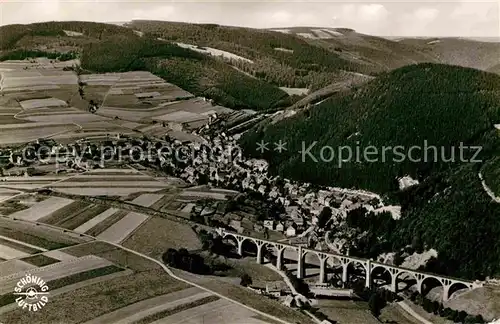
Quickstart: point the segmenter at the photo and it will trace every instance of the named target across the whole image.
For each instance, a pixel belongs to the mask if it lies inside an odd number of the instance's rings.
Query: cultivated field
[[[175,323],[184,324],[207,323],[215,324],[220,323],[243,324],[265,324],[269,322],[256,318],[256,314],[249,310],[224,299],[218,299],[207,303],[193,303],[192,307],[187,308],[180,311],[173,311],[162,314],[163,315],[168,315],[151,323]]]
[[[321,312],[326,315],[330,319],[338,322],[339,323],[344,323],[348,324],[353,323],[361,323],[372,324],[380,323],[370,312],[367,303],[348,300],[332,300],[320,299],[318,307]]]
[[[29,255],[29,254],[23,251],[14,248],[7,245],[1,244],[1,241],[0,244],[0,258],[4,259],[5,260],[17,258],[21,258]]]
[[[164,252],[169,248],[174,248],[176,249],[185,248],[189,250],[196,250],[201,248],[201,244],[196,234],[189,225],[180,223],[157,217],[152,217],[127,239],[123,243],[124,246],[155,258],[159,259]]]
[[[1,180],[0,185],[1,186],[9,188],[24,189],[34,189],[43,186],[47,185],[53,182],[63,180],[68,176],[33,176],[28,178],[21,176],[13,177],[15,176],[7,176],[5,177],[0,177]],[[3,192],[10,189],[0,188],[0,191]]]
[[[71,260],[58,262],[53,264],[35,269],[30,269],[29,273],[35,275],[39,276],[48,282],[75,274],[112,265],[110,261],[97,257],[89,255]],[[19,279],[26,275],[28,272],[16,272],[18,273],[0,277],[0,294],[3,295],[12,291],[12,287],[14,287]]]
[[[127,196],[133,193],[146,192],[155,192],[170,187],[174,184],[162,178],[157,178],[142,174],[132,169],[126,169],[96,169],[89,172],[72,177],[70,179],[56,183],[51,186],[53,190],[65,193],[88,196],[96,196],[100,195],[115,196]],[[144,196],[147,197],[156,197],[154,196]],[[143,198],[147,200],[152,198]]]
[[[12,308],[0,307],[0,321],[6,323],[26,321],[30,323],[82,323],[135,303],[148,300],[157,296],[167,296],[171,293],[189,288],[190,286],[174,279],[169,276],[155,263],[105,243],[97,242],[92,242],[70,247],[57,252],[64,255],[68,255],[76,257],[73,261],[63,261],[47,266],[46,269],[52,268],[56,269],[46,275],[43,268],[36,269],[35,273],[45,276],[57,277],[58,269],[67,268],[85,270],[69,275],[48,282],[51,289],[50,302],[45,306],[43,314],[38,316],[31,312],[26,312],[16,307]],[[114,265],[130,268],[132,270],[122,271]],[[11,261],[0,263],[0,270],[2,265]],[[88,271],[91,267],[90,262],[95,267]],[[190,296],[190,290],[186,295]],[[98,262],[101,266],[97,267]]]
[[[153,205],[161,199],[162,199],[164,195],[160,194],[143,194],[129,202],[131,203],[142,206],[149,207]]]
[[[5,218],[0,218],[0,236],[19,241],[23,244],[28,244],[40,250],[46,249],[49,250],[57,249],[89,241],[89,239],[68,233],[63,233],[62,231],[46,227],[47,226],[39,226],[24,222],[12,220]]]
[[[88,136],[104,136],[108,133],[113,134],[121,133],[130,134],[131,130],[111,124],[103,128],[98,124],[111,119],[92,114],[87,111],[87,103],[78,96],[78,77],[73,71],[63,71],[64,67],[76,63],[72,62],[50,63],[49,60],[38,59],[36,64],[29,61],[10,61],[0,62],[0,85],[3,96],[0,105],[0,145],[19,144],[47,137],[59,140],[73,140]],[[95,128],[91,126],[97,124]]]
[[[149,216],[139,213],[131,212],[111,226],[103,232],[97,236],[97,238],[106,241],[110,242],[119,243],[126,239],[135,230],[149,218]]]
[[[8,260],[0,263],[0,272],[2,276],[6,276],[17,273],[23,271],[28,271],[28,270],[37,268],[37,266],[33,264],[21,260],[15,259],[11,259],[13,260]]]
[[[153,297],[166,294],[188,288],[186,284],[173,279],[162,270],[150,270],[124,276],[120,276],[72,290],[72,291],[53,296],[44,308],[43,313],[27,312],[19,308],[0,315],[0,321],[7,323],[81,323],[113,311],[119,308]]]
[[[219,293],[228,296],[235,300],[265,313],[270,314],[288,322],[292,323],[311,324],[315,323],[310,317],[296,310],[287,307],[281,304],[280,302],[263,297],[241,286],[226,282],[220,278],[203,276],[199,276],[180,270],[174,269],[175,274],[183,278]]]
[[[80,233],[84,233],[86,232],[98,224],[104,221],[120,210],[113,208],[109,208],[92,218],[87,221],[74,229],[75,232]]]
[[[168,102],[147,107],[135,108],[132,106],[124,109],[122,105],[111,106],[107,101],[102,108],[98,110],[98,114],[107,117],[113,117],[117,116],[124,120],[135,122],[145,122],[149,123],[153,120],[160,122],[186,124],[200,121],[204,123],[209,120],[209,115],[216,113],[220,114],[230,112],[228,109],[220,106],[214,106],[200,98],[195,98],[187,100]]]
[[[69,205],[74,202],[73,200],[64,198],[56,197],[50,197],[50,198],[40,202],[29,208],[9,215],[10,217],[25,220],[31,221],[35,221],[47,216]]]
[[[0,126],[0,145],[22,144],[36,140],[40,138],[47,138],[67,132],[78,130],[79,126],[72,124],[63,124],[47,122],[38,122],[36,123],[27,123],[3,125]]]

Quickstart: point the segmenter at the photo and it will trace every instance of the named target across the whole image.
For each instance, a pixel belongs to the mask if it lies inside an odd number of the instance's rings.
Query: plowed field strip
[[[41,267],[59,262],[61,262],[59,260],[52,258],[42,254],[32,256],[21,259],[24,261],[34,265],[38,267]]]
[[[132,324],[148,324],[153,322],[157,320],[189,309],[203,305],[216,301],[221,298],[217,296],[209,296],[204,298],[172,308],[173,309],[168,309],[146,317],[140,320],[132,322]]]
[[[88,221],[108,209],[106,206],[100,205],[92,205],[91,207],[80,213],[71,218],[65,220],[57,224],[57,226],[69,229],[74,229]]]
[[[41,252],[41,251],[31,247],[27,246],[14,242],[0,238],[0,245],[7,246],[17,250],[20,251],[30,254]]]
[[[114,214],[95,226],[86,232],[86,234],[93,236],[97,236],[103,232],[117,222],[126,216],[129,212],[130,211],[123,210],[119,210]]]
[[[169,194],[165,194],[162,198],[150,206],[150,208],[157,210],[161,210],[164,206],[166,206],[176,198],[176,195]]]
[[[57,289],[69,285],[83,281],[102,276],[110,274],[124,270],[125,269],[112,265],[103,267],[86,271],[61,278],[50,281],[47,282],[47,286],[51,289]],[[17,296],[10,293],[8,294],[0,295],[0,306],[4,306],[9,304],[14,303]]]
[[[75,214],[80,213],[84,209],[91,205],[85,202],[79,201],[74,201],[68,205],[55,211],[52,213],[38,220],[41,221],[40,222],[53,225],[57,224],[67,218]]]
[[[57,249],[70,246],[71,244],[48,240],[48,239],[29,233],[19,231],[4,227],[0,227],[0,235],[15,239],[21,241],[27,242],[27,243],[41,247],[49,250],[53,249]]]

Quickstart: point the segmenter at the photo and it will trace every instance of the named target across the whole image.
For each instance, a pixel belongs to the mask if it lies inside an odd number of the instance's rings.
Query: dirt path
[[[433,324],[433,323],[427,320],[414,311],[405,301],[402,301],[398,302],[398,304],[402,309],[408,313],[413,317],[423,324]]]
[[[478,175],[482,185],[485,191],[492,199],[494,201],[497,203],[500,203],[500,197],[496,197],[495,193],[489,188],[484,179],[482,174],[480,172]]]

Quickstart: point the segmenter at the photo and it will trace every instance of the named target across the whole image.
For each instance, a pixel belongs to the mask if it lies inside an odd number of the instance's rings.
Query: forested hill
[[[500,236],[500,205],[493,202],[482,187],[478,174],[481,169],[488,183],[499,183],[493,179],[498,175],[496,156],[500,156],[500,134],[494,125],[500,123],[500,76],[472,69],[446,65],[425,63],[401,68],[380,76],[367,84],[349,92],[340,94],[312,108],[269,127],[263,126],[246,133],[241,141],[247,153],[270,160],[271,171],[288,178],[334,186],[368,189],[398,199],[403,208],[403,215],[391,233],[384,232],[384,226],[373,224],[367,245],[372,247],[372,252],[396,251],[416,239],[423,242],[425,247],[438,249],[440,263],[432,265],[438,272],[472,278],[500,273],[500,251],[491,238]],[[438,162],[434,162],[433,150],[428,156],[429,162],[401,161],[391,150],[386,152],[385,163],[382,159],[383,147],[404,147],[400,152],[407,153],[412,146],[424,147],[424,140],[430,146],[438,147]],[[369,155],[369,161],[378,157],[379,162],[369,162],[362,154],[360,164],[356,160],[344,161],[339,168],[337,147],[349,146],[356,155],[356,146],[362,151],[373,144],[380,153]],[[475,159],[486,163],[465,163],[460,161],[459,151],[460,143],[466,146],[483,146],[483,150]],[[282,141],[287,143],[287,151],[280,153],[270,150],[260,154],[255,144],[262,140],[269,143]],[[397,177],[409,175],[420,180],[420,185],[399,193]],[[321,147],[333,147],[335,154],[333,160],[321,162]],[[457,163],[442,161],[440,147],[445,148],[445,158],[450,159],[454,146]],[[314,142],[318,142],[310,152],[319,162],[314,162],[309,155],[298,154]],[[413,153],[413,158],[425,158],[418,151]],[[464,158],[470,160],[472,152],[465,151]],[[326,159],[331,159],[329,149],[323,152]]]
[[[82,68],[91,72],[108,72],[138,69],[147,69],[196,95],[214,99],[218,104],[237,109],[271,110],[289,106],[301,98],[296,95],[288,94],[278,87],[295,87],[315,90],[336,82],[347,81],[356,75],[352,71],[358,71],[358,66],[325,49],[310,44],[295,36],[253,29],[228,27],[206,24],[202,25],[144,21],[131,23],[127,27],[91,22],[50,22],[25,25],[0,26],[0,59],[21,59],[37,56],[45,56],[52,59],[82,57]],[[181,50],[175,43],[179,43],[187,49]]]
[[[466,57],[468,43],[451,40],[438,45],[405,41],[398,42],[378,37],[360,34],[348,29],[294,28],[279,31],[223,26],[212,24],[198,24],[158,21],[139,20],[126,23],[122,26],[90,22],[49,22],[24,25],[0,26],[0,59],[19,59],[36,56],[65,59],[83,56],[82,66],[91,72],[108,71],[120,71],[143,68],[159,75],[168,81],[182,87],[198,96],[212,98],[222,105],[235,109],[246,108],[264,111],[275,110],[291,106],[302,99],[300,106],[313,102],[317,93],[327,97],[338,88],[370,79],[369,75],[377,75],[405,65],[421,62],[444,62],[440,58]],[[484,65],[498,57],[495,46],[484,46],[479,41],[468,63],[476,57],[486,60]],[[303,98],[297,93],[312,93],[312,97]],[[174,49],[175,43],[179,43],[185,50]],[[109,57],[105,61],[100,55]]]
[[[344,162],[339,170],[337,163],[316,163],[309,159],[304,164],[297,152],[302,149],[303,141],[308,148],[313,142],[318,141],[311,153],[318,158],[322,146],[340,147],[348,146],[353,149],[372,145],[378,148],[402,146],[407,150],[416,145],[423,146],[425,141],[430,145],[446,148],[446,157],[450,157],[450,146],[459,146],[460,142],[475,143],[484,133],[494,130],[494,124],[500,122],[500,76],[471,69],[445,65],[425,63],[401,68],[383,75],[351,92],[340,94],[320,104],[309,112],[300,113],[278,124],[247,134],[242,140],[250,154],[256,154],[255,143],[262,139],[270,143],[281,140],[288,142],[288,153],[277,155],[272,152],[265,153],[264,157],[270,160],[273,170],[287,177],[347,187],[358,187],[381,192],[386,192],[397,188],[396,177],[410,175],[415,178],[423,179],[432,172],[449,167],[449,163],[414,163],[406,161],[402,163],[383,162],[377,163]],[[387,160],[392,162],[392,155],[387,152]]]

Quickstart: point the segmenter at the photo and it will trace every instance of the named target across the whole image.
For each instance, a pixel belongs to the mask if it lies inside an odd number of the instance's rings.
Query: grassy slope
[[[408,148],[414,145],[422,146],[425,139],[431,145],[442,147],[459,146],[461,141],[467,145],[482,145],[484,149],[480,158],[487,162],[500,153],[500,137],[492,125],[500,121],[500,106],[498,98],[500,87],[500,76],[475,70],[435,64],[424,64],[402,68],[385,75],[348,94],[341,94],[312,109],[309,114],[300,114],[266,129],[257,130],[244,136],[242,142],[249,154],[255,154],[255,145],[261,138],[270,143],[281,140],[287,142],[288,153],[277,154],[268,152],[263,156],[270,161],[272,170],[287,177],[330,185],[364,188],[387,194],[397,190],[396,177],[408,174],[421,180],[428,179],[425,183],[401,195],[400,200],[403,207],[403,217],[399,222],[386,247],[397,249],[411,243],[419,235],[426,246],[437,249],[442,263],[434,265],[435,271],[448,274],[473,278],[500,273],[500,251],[492,241],[500,235],[500,206],[491,204],[491,200],[485,193],[476,175],[482,164],[444,163],[344,163],[340,170],[334,162],[302,162],[300,154],[294,153],[302,149],[302,140],[309,144],[318,140],[317,148],[328,145],[334,148],[345,145],[365,147],[373,144],[377,147],[402,145]],[[485,171],[490,181],[497,169]],[[319,148],[311,152],[319,158]],[[388,233],[374,233],[376,238]],[[393,160],[388,153],[387,161]]]

